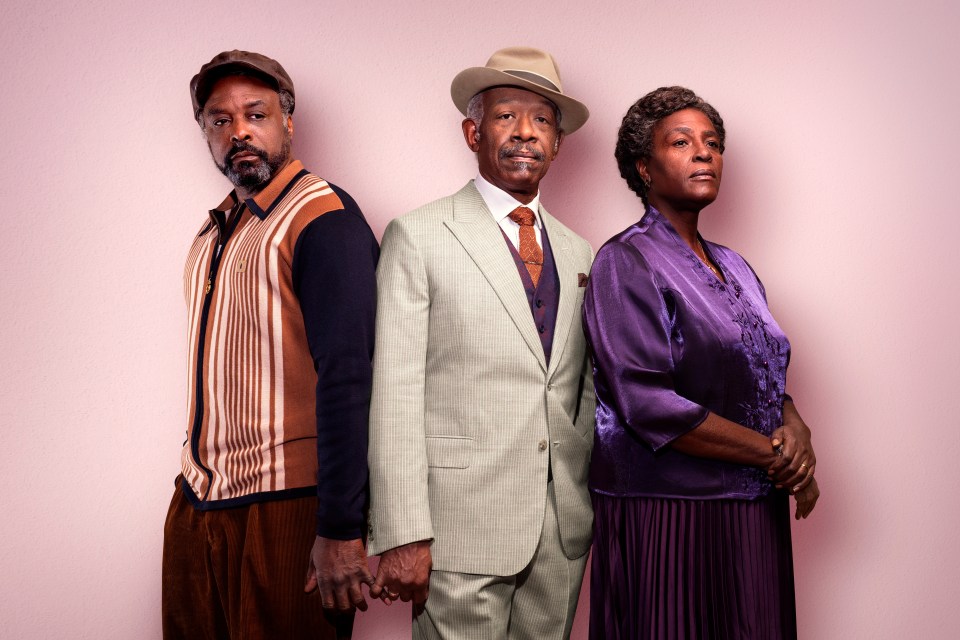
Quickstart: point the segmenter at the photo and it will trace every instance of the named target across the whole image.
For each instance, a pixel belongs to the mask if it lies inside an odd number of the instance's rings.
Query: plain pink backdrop
[[[214,168],[190,111],[187,82],[203,62],[225,48],[257,49],[280,60],[297,83],[294,152],[313,170],[350,191],[379,235],[390,218],[459,188],[476,171],[449,96],[449,82],[461,68],[483,64],[493,49],[516,44],[540,46],[557,56],[567,91],[588,103],[593,117],[567,141],[542,188],[545,205],[596,247],[640,216],[640,204],[618,176],[612,152],[620,117],[637,97],[663,84],[686,84],[712,102],[726,119],[728,138],[722,194],[703,217],[704,235],[743,252],[763,278],[775,313],[794,344],[788,387],[815,433],[823,498],[812,517],[794,527],[801,638],[953,638],[960,623],[960,562],[957,546],[960,437],[956,406],[960,361],[957,265],[960,91],[956,86],[960,13],[956,1],[874,2],[476,2],[396,3],[307,1],[251,5],[235,2],[79,3],[6,0],[1,29],[0,149],[2,225],[0,229],[2,520],[0,524],[0,634],[5,638],[158,639],[162,526],[184,430],[185,328],[181,273],[187,243],[229,186]],[[378,605],[358,619],[356,638],[408,638],[409,607]],[[584,598],[573,637],[586,638]]]

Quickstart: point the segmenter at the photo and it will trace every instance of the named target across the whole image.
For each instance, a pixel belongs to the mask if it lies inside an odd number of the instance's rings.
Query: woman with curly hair
[[[703,239],[697,231],[700,211],[716,199],[722,178],[725,128],[718,112],[687,88],[664,87],[645,95],[630,108],[623,120],[615,153],[622,176],[646,205],[642,220],[607,241],[595,259],[583,307],[584,324],[594,360],[598,406],[590,485],[596,515],[591,585],[591,638],[621,638],[796,638],[796,621],[788,495],[796,497],[796,518],[807,517],[819,498],[810,432],[784,388],[791,347],[768,309],[763,285],[746,261],[734,251]]]

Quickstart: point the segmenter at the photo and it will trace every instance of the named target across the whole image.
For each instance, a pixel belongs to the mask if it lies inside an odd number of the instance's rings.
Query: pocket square
[[[587,274],[583,273],[578,273],[578,287],[582,288],[587,286],[588,278]]]

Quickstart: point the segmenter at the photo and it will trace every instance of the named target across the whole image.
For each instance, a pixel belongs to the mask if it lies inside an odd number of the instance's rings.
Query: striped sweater
[[[187,438],[181,455],[184,493],[198,509],[213,509],[318,493],[318,534],[344,540],[362,535],[366,500],[366,447],[375,307],[375,269],[379,251],[376,240],[355,202],[345,192],[304,170],[296,160],[280,171],[261,193],[240,203],[233,192],[210,216],[190,248],[184,272],[184,291],[188,312],[188,391]]]

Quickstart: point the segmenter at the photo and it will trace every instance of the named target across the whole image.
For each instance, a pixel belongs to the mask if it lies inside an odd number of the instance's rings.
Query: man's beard
[[[247,142],[237,141],[224,156],[222,162],[214,158],[215,163],[218,168],[231,182],[236,187],[241,188],[251,193],[256,193],[263,189],[270,182],[277,170],[287,162],[290,154],[290,139],[287,135],[283,141],[279,152],[272,157],[265,151]],[[246,160],[233,165],[232,158],[242,151],[256,155],[258,159],[254,161]]]

